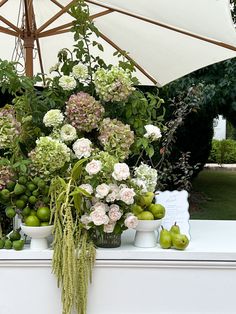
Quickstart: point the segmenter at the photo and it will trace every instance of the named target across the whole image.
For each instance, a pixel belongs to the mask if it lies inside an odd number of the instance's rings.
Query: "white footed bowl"
[[[21,225],[21,229],[27,236],[31,237],[30,248],[32,250],[44,250],[48,248],[48,244],[47,237],[52,234],[53,225],[47,226],[31,227],[23,224]]]
[[[157,244],[157,240],[158,236],[157,232],[159,228],[161,225],[162,219],[157,219],[159,220],[139,220],[138,223],[137,227],[135,228],[136,232],[135,235],[134,244],[136,247],[147,248],[155,247]]]

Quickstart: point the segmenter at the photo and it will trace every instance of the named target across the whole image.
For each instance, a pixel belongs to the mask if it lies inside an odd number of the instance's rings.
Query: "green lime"
[[[39,180],[41,180],[41,178],[39,177],[34,177],[32,180],[32,182],[36,185],[38,185]]]
[[[40,207],[39,209],[38,207],[37,213],[37,217],[43,222],[48,222],[50,220],[51,212],[49,208],[47,207]]]
[[[49,222],[41,222],[40,226],[49,226]]]
[[[37,227],[35,226],[40,226],[40,221],[37,216],[33,215],[28,216],[25,220],[26,227],[27,226],[33,226]]]
[[[19,176],[18,183],[24,185],[27,183],[27,178],[23,176],[21,176],[20,178]]]
[[[20,199],[16,201],[15,204],[18,209],[23,209],[25,206],[25,201]]]
[[[16,183],[12,181],[11,181],[7,183],[7,188],[9,191],[13,191]]]
[[[18,251],[23,249],[24,245],[24,240],[19,240],[21,239],[14,241],[13,242],[13,249]]]
[[[30,190],[26,190],[25,193],[26,196],[29,197],[32,195],[32,194]]]
[[[25,218],[25,216],[29,216],[31,214],[31,210],[28,206],[26,207],[22,210],[22,214]]]
[[[50,202],[50,198],[46,196],[45,195],[42,199],[42,200],[44,204],[48,204]]]
[[[20,200],[22,200],[26,202],[28,201],[28,197],[25,195],[21,195],[20,198]]]
[[[21,236],[19,232],[15,230],[13,230],[10,234],[10,236],[9,237],[11,241],[15,241],[20,240]]]
[[[37,216],[37,211],[32,209],[30,211],[30,215],[33,216]]]
[[[12,243],[8,238],[5,242],[4,248],[7,249],[12,249]]]
[[[43,189],[46,185],[47,184],[43,181],[45,180],[40,179],[37,184],[40,189]]]
[[[12,207],[7,207],[5,211],[6,216],[9,218],[14,218],[16,214],[16,212],[14,208]]]
[[[23,194],[26,190],[26,187],[25,186],[18,183],[17,183],[14,188],[14,194],[17,195]]]
[[[34,190],[32,193],[33,196],[38,197],[40,193],[38,190]]]
[[[37,202],[37,198],[34,196],[30,196],[28,200],[29,200],[29,203],[34,204]]]
[[[31,183],[29,183],[28,185],[27,183],[27,188],[28,190],[33,191],[37,189],[37,186],[35,184]]]
[[[0,249],[3,249],[5,245],[5,240],[4,239],[0,239]]]
[[[1,190],[0,194],[1,192],[1,198],[2,196],[3,200],[8,200],[10,197],[10,191],[8,189],[5,189]]]

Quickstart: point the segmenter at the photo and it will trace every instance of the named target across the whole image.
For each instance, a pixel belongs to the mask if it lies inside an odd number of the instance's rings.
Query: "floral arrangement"
[[[54,224],[53,234],[54,240],[53,271],[57,277],[62,290],[63,313],[70,314],[74,306],[80,314],[86,314],[86,294],[95,258],[95,247],[113,236],[118,238],[123,231],[137,226],[138,218],[137,206],[145,195],[151,195],[151,203],[157,186],[161,181],[160,172],[151,159],[157,151],[159,158],[157,165],[161,165],[170,150],[173,135],[164,123],[164,101],[157,94],[143,93],[136,87],[137,81],[133,74],[134,68],[132,63],[124,62],[124,55],[118,53],[118,58],[123,59],[116,65],[106,65],[102,59],[91,55],[89,47],[92,45],[102,49],[101,45],[95,41],[91,42],[89,33],[99,34],[89,17],[88,6],[81,0],[71,11],[71,15],[83,17],[75,20],[73,29],[77,43],[73,53],[63,48],[58,55],[58,63],[50,69],[55,75],[47,78],[44,90],[40,92],[35,89],[34,84],[38,79],[18,78],[12,64],[2,63],[9,75],[9,82],[5,80],[0,82],[13,96],[13,105],[5,105],[0,111],[0,203],[8,218],[13,218],[17,213],[26,224],[33,222],[35,226]],[[40,220],[42,208],[47,208],[47,220]],[[176,115],[174,127],[181,123]],[[11,84],[12,77],[17,84]],[[145,204],[141,201],[143,209]]]

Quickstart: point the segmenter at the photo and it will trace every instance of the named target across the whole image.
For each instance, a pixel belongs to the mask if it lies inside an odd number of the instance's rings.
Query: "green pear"
[[[160,219],[164,217],[165,215],[165,210],[164,206],[163,206],[160,204],[152,204],[148,206],[148,210],[153,214],[155,219]]]
[[[140,196],[137,201],[137,204],[144,208],[149,206],[149,204],[150,206],[152,202],[154,198],[154,196],[155,196],[153,192],[146,192],[146,193]]]
[[[169,249],[171,247],[172,243],[171,233],[166,229],[163,228],[163,226],[161,226],[162,229],[160,233],[160,237],[159,241],[160,245],[163,249]]]
[[[183,250],[188,246],[189,242],[189,240],[186,235],[178,233],[172,233],[172,243],[174,248],[179,250]]]
[[[178,226],[176,222],[175,222],[174,226],[173,224],[170,230],[171,233],[178,234],[180,233],[180,227]]]
[[[154,220],[154,217],[152,213],[148,211],[144,211],[137,216],[139,220]]]
[[[143,212],[144,209],[140,206],[136,204],[134,204],[131,206],[131,210],[134,215],[137,216],[142,212]]]

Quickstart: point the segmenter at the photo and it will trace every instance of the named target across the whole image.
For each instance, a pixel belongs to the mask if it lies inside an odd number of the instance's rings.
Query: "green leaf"
[[[83,164],[88,160],[86,159],[82,159],[78,161],[74,166],[72,170],[72,171],[71,175],[73,180],[75,180],[75,181],[79,179],[80,175],[81,175],[82,169]]]

